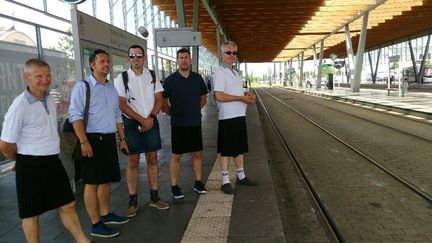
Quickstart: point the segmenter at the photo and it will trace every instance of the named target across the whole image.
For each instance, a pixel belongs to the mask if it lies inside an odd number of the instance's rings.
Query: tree
[[[67,55],[68,59],[74,59],[74,49],[73,47],[72,32],[70,27],[66,32],[70,35],[64,35],[60,37],[57,43],[57,48],[52,48],[58,50],[59,50],[63,52]]]

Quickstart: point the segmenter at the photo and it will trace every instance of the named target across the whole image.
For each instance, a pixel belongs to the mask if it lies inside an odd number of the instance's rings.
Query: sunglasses
[[[136,57],[137,58],[143,58],[143,54],[129,54],[129,58],[132,59]]]
[[[232,51],[225,51],[227,52],[223,52],[227,55],[237,55],[238,52],[236,51],[230,52]]]

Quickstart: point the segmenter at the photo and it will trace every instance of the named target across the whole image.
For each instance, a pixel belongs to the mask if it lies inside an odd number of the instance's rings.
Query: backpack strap
[[[86,87],[86,99],[84,113],[84,117],[83,121],[84,125],[84,130],[86,129],[88,121],[89,110],[90,100],[90,87],[89,83],[85,80],[81,80],[85,83]]]
[[[153,83],[154,89],[155,92],[156,80],[156,75],[154,71],[153,70],[149,70],[152,77],[152,82],[150,83]]]
[[[122,73],[122,77],[125,90],[125,94],[126,93],[129,91],[128,82],[129,78],[128,80],[128,75],[127,71],[123,71]]]

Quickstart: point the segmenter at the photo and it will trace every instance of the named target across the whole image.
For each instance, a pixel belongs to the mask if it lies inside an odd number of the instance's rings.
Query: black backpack
[[[125,89],[125,93],[127,93],[129,89],[128,84],[128,82],[129,80],[127,71],[123,71],[122,74],[123,82]],[[152,82],[154,86],[154,90],[155,90],[156,82],[156,76],[154,71],[153,70],[149,70],[152,77]]]

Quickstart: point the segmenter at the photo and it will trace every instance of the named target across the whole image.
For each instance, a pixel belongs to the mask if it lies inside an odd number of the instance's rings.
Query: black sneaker
[[[181,192],[180,187],[179,187],[176,185],[171,187],[172,191],[171,194],[174,199],[182,199],[184,198],[184,194]]]
[[[192,189],[195,191],[199,194],[206,194],[207,192],[207,191],[204,186],[202,182],[201,181],[197,181],[195,184],[194,188]]]
[[[237,178],[236,183],[236,185],[240,185],[253,186],[257,186],[258,184],[257,182],[252,180],[247,177],[245,177],[245,178],[241,180]]]
[[[225,183],[227,184],[223,184],[221,187],[221,190],[226,194],[233,194],[234,192],[234,190],[230,183]]]

